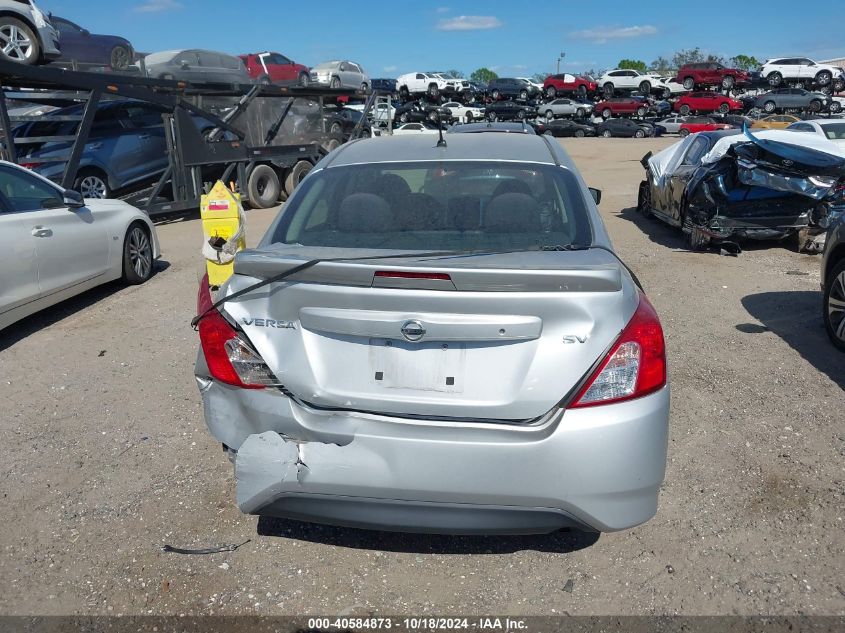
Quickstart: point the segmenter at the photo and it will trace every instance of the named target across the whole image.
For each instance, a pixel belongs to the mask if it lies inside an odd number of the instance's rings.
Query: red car
[[[743,104],[737,100],[716,92],[695,92],[681,97],[674,103],[674,110],[684,116],[692,113],[703,112],[711,112],[718,111],[725,114],[731,111],[741,111],[743,108]]]
[[[750,78],[747,72],[738,69],[728,68],[716,62],[689,63],[681,67],[678,72],[675,81],[683,85],[685,89],[692,90],[697,86],[719,86],[723,89],[730,90],[736,86],[748,83]]]
[[[634,98],[624,97],[620,97],[602,100],[594,106],[594,112],[602,116],[602,118],[607,119],[614,115],[619,115],[624,114],[631,115],[635,114],[640,117],[645,116],[649,109],[649,105],[643,101]]]
[[[301,85],[307,85],[310,78],[309,68],[293,61],[281,54],[273,52],[246,54],[240,56],[244,63],[251,78],[267,84],[274,83],[288,84],[297,83]]]
[[[597,89],[597,83],[591,79],[585,77],[568,74],[555,74],[547,77],[544,82],[543,89],[544,93],[550,98],[554,98],[559,94],[576,94],[581,97],[585,97],[589,94],[595,93]]]
[[[717,123],[714,120],[707,117],[689,117],[685,122],[680,125],[679,134],[682,138],[692,133],[721,130],[732,129],[732,125]]]

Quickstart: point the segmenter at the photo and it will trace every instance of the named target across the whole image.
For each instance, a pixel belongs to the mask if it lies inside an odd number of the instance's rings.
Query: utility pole
[[[565,52],[561,52],[557,60],[557,74],[560,74],[560,65],[561,61],[565,58]]]

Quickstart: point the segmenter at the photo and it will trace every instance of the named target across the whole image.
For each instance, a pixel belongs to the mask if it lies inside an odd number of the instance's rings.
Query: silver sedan
[[[131,284],[141,284],[152,276],[154,260],[161,255],[154,227],[146,214],[122,201],[114,200],[84,200],[77,191],[65,190],[46,179],[14,164],[0,160],[0,252],[3,256],[0,271],[0,329],[36,312],[99,285],[120,278]]]
[[[558,117],[571,116],[582,118],[591,114],[593,110],[593,105],[589,103],[585,103],[565,98],[560,98],[538,106],[538,110],[541,116],[544,116],[548,121]]]

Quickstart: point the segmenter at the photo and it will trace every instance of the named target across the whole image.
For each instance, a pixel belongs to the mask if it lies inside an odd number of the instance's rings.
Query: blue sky
[[[324,60],[341,58],[359,62],[372,77],[393,76],[409,71],[458,69],[468,74],[482,65],[493,69],[501,76],[517,76],[554,71],[559,54],[565,52],[560,71],[610,68],[626,57],[650,62],[660,55],[668,57],[677,49],[699,47],[704,51],[729,56],[747,54],[762,58],[786,55],[804,55],[819,59],[845,56],[845,43],[835,25],[845,22],[844,0],[819,0],[805,10],[797,10],[794,0],[771,0],[729,6],[710,1],[690,3],[608,0],[597,1],[535,0],[527,2],[479,0],[473,2],[437,0],[431,2],[383,0],[298,2],[279,0],[37,0],[41,8],[81,24],[93,32],[122,35],[144,52],[176,48],[206,48],[233,53],[275,50],[311,67]]]

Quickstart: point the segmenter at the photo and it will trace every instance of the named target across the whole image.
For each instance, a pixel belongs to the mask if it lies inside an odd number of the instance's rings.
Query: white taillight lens
[[[282,386],[279,381],[257,352],[238,336],[225,342],[224,346],[231,365],[243,384],[253,386]]]
[[[641,349],[637,342],[628,342],[621,345],[611,357],[605,366],[578,402],[582,404],[595,404],[605,401],[616,400],[630,396],[635,392],[640,363]]]

